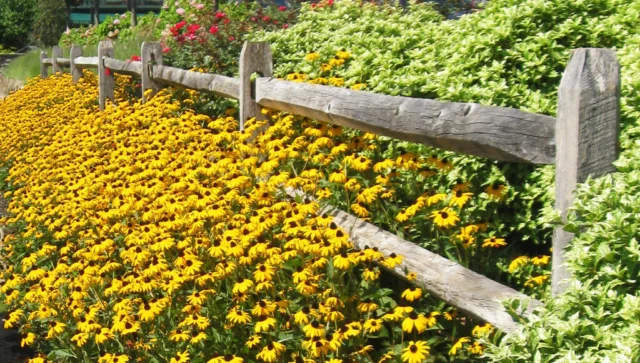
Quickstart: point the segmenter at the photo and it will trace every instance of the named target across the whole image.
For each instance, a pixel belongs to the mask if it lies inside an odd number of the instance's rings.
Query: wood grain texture
[[[56,58],[56,62],[61,69],[65,68],[70,66],[70,58]]]
[[[616,170],[613,164],[619,153],[620,113],[620,80],[619,65],[613,49],[575,49],[560,83],[556,135],[557,152],[556,171],[556,208],[566,222],[566,214],[573,201],[573,193],[578,183],[582,183],[589,177],[595,178]],[[552,278],[552,292],[555,297],[567,289],[566,279],[571,277],[565,266],[565,249],[574,236],[560,227],[555,229],[553,239]]]
[[[76,65],[76,58],[81,57],[82,55],[82,47],[74,44],[70,50],[70,62],[69,66],[72,77],[73,83],[78,82],[79,79],[82,78],[83,73],[81,68]]]
[[[52,49],[52,58],[51,56],[52,62],[52,71],[54,75],[57,75],[58,73],[62,73],[62,69],[60,65],[57,60],[62,57],[62,50],[59,46],[54,46]]]
[[[106,105],[106,99],[108,98],[114,101],[114,87],[115,83],[114,76],[114,72],[110,71],[105,65],[106,58],[111,58],[115,55],[111,40],[106,41],[100,41],[98,47],[98,67],[99,89],[99,106],[101,110],[104,110]]]
[[[474,104],[443,102],[432,100],[383,95],[334,87],[297,83],[269,78],[261,78],[256,81],[256,100],[261,105],[331,123],[372,132],[376,134],[429,145],[457,152],[498,160],[542,164],[554,163],[554,137],[555,121],[553,117],[525,112],[515,109]]]
[[[153,97],[159,91],[161,87],[160,83],[155,82],[152,76],[152,67],[155,65],[163,65],[163,56],[162,47],[159,42],[143,42],[141,49],[141,57],[142,65],[141,84],[143,96],[143,103],[147,101],[147,95],[145,95],[145,91],[150,89],[151,91],[148,95],[149,98]]]
[[[154,81],[169,85],[179,86],[207,93],[214,94],[218,96],[238,99],[239,89],[239,81],[233,78],[214,74],[201,73],[179,69],[173,67],[156,65],[158,66],[153,66],[153,71],[152,76]]]
[[[400,238],[359,218],[334,208],[327,207],[321,213],[325,213],[332,215],[336,224],[347,232],[356,248],[363,251],[367,246],[371,248],[375,247],[386,256],[395,253],[404,257],[403,263],[390,272],[405,279],[408,272],[415,272],[417,277],[414,283],[435,296],[476,318],[486,321],[507,332],[515,331],[519,323],[513,319],[511,315],[507,313],[501,301],[507,299],[515,298],[528,301],[527,310],[518,312],[523,317],[531,314],[535,308],[541,306],[541,302],[468,269],[455,262],[431,252],[413,243]],[[300,190],[287,189],[287,193],[291,196],[306,196]]]
[[[84,57],[80,56],[75,58],[75,63],[76,67],[83,69],[88,68],[98,68],[98,57]]]
[[[242,49],[239,62],[239,76],[240,80],[239,97],[240,104],[239,109],[239,118],[240,130],[244,130],[244,122],[248,119],[253,117],[262,120],[267,118],[261,114],[261,108],[258,104],[255,97],[257,85],[254,86],[254,90],[252,92],[251,76],[255,73],[259,73],[261,77],[271,77],[273,74],[273,63],[271,50],[268,42],[245,42]]]
[[[47,62],[47,56],[46,52],[42,51],[40,54],[40,78],[43,79],[48,77],[48,63],[49,65],[51,61]]]
[[[124,61],[111,58],[105,58],[104,63],[105,67],[117,73],[133,76],[140,76],[142,71],[142,63],[139,61],[129,61],[131,60]]]

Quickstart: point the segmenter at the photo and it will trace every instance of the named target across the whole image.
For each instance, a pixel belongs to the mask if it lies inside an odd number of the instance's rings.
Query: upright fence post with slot
[[[53,73],[55,76],[58,72],[62,73],[62,69],[58,63],[58,58],[62,58],[62,50],[59,46],[54,46],[52,49],[52,65]]]
[[[82,77],[83,73],[81,68],[77,67],[75,63],[75,59],[82,56],[82,47],[74,44],[71,48],[70,53],[70,70],[72,77],[74,83],[78,82],[78,80]]]
[[[567,212],[572,203],[572,195],[578,183],[582,183],[589,177],[595,178],[616,170],[612,163],[617,159],[619,151],[620,85],[619,65],[614,50],[583,48],[573,51],[559,88],[556,133],[556,208],[561,214],[563,221],[566,221]],[[574,235],[559,227],[554,230],[553,241],[552,280],[552,293],[555,297],[565,291],[567,287],[566,280],[571,276],[565,265],[565,249]]]
[[[141,60],[142,64],[141,79],[142,79],[141,84],[143,96],[143,103],[148,100],[145,94],[145,90],[151,89],[152,91],[149,95],[149,99],[157,93],[161,87],[161,85],[153,81],[153,65],[163,65],[163,56],[162,47],[159,42],[143,42],[141,49]]]
[[[43,79],[47,77],[48,77],[48,68],[44,61],[46,59],[47,55],[45,51],[42,51],[40,54],[40,77]]]
[[[255,117],[258,119],[266,119],[260,112],[261,108],[256,101],[255,96],[255,87],[252,87],[251,80],[252,74],[257,73],[262,77],[271,77],[273,73],[273,63],[271,50],[268,42],[245,42],[242,49],[239,61],[239,76],[240,80],[239,95],[240,110],[239,114],[240,130],[243,130],[245,121],[249,118]]]
[[[109,57],[113,58],[114,54],[113,46],[111,40],[100,41],[98,47],[98,68],[99,90],[99,106],[101,110],[104,110],[106,105],[106,99],[109,98],[114,102],[114,72],[106,68],[104,64],[104,58]]]

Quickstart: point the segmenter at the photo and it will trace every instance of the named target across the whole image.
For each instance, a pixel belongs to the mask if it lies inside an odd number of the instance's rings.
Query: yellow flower
[[[421,333],[425,331],[429,322],[429,320],[422,314],[418,314],[414,311],[412,311],[407,318],[405,318],[402,324],[402,330],[407,333],[411,333],[414,331]]]
[[[403,349],[402,353],[401,358],[404,363],[420,363],[424,361],[429,355],[430,348],[426,342],[420,341],[410,341],[407,346]]]
[[[458,350],[462,349],[463,344],[468,343],[471,341],[470,338],[467,337],[463,337],[459,339],[458,340],[452,347],[449,352],[449,355],[455,355],[457,354]]]
[[[550,261],[550,256],[546,255],[541,255],[531,258],[532,265],[533,264],[537,266],[543,266],[547,265]]]
[[[483,248],[489,247],[496,248],[502,247],[507,245],[507,244],[503,238],[498,238],[494,236],[494,237],[489,238],[484,240],[484,242],[482,245]]]
[[[435,211],[431,214],[431,218],[433,218],[436,225],[442,228],[446,228],[454,226],[460,220],[456,212],[448,208],[445,208],[439,211]]]
[[[473,193],[468,192],[464,192],[460,190],[453,192],[449,205],[451,206],[455,204],[456,205],[460,208],[464,207],[465,204],[470,200]]]
[[[190,355],[189,355],[188,351],[184,351],[186,352],[177,352],[175,356],[171,358],[170,363],[184,363],[189,362]]]
[[[280,356],[287,348],[281,343],[277,342],[270,342],[257,354],[256,358],[263,360],[264,362],[271,363],[276,362]]]
[[[320,55],[316,52],[312,52],[308,54],[304,57],[305,61],[311,62],[316,60],[320,58]]]
[[[529,256],[519,256],[514,259],[509,265],[508,269],[510,273],[513,273],[521,267],[527,264],[529,260]]]
[[[410,302],[412,302],[418,299],[422,296],[422,290],[419,288],[415,287],[411,287],[411,288],[404,290],[401,296],[401,297]]]
[[[548,275],[540,275],[531,278],[527,280],[524,284],[525,287],[535,288],[537,285],[541,285],[550,278],[549,277]]]

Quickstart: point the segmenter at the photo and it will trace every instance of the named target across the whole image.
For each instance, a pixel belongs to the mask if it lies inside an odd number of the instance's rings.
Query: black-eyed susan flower
[[[312,338],[315,337],[324,337],[325,333],[325,329],[324,325],[315,320],[309,324],[304,326],[303,329],[305,336]]]
[[[190,356],[188,351],[183,351],[185,352],[178,352],[171,358],[170,363],[185,363],[189,362]]]
[[[402,330],[407,333],[411,333],[414,332],[421,333],[425,331],[427,327],[429,322],[427,318],[423,314],[419,314],[412,310],[402,323]]]
[[[260,316],[257,320],[254,327],[254,331],[257,333],[262,332],[266,332],[270,330],[275,328],[276,320],[272,317],[264,316]]]
[[[422,295],[422,289],[419,288],[414,286],[404,290],[401,295],[401,297],[410,302],[412,302],[419,299]]]
[[[550,256],[548,255],[539,255],[531,258],[531,262],[533,265],[540,266],[544,266],[550,263]]]
[[[503,238],[498,238],[494,236],[487,239],[485,239],[483,244],[482,245],[483,248],[489,247],[493,248],[497,248],[502,247],[507,245],[507,244]]]
[[[457,352],[463,348],[463,344],[468,344],[472,340],[468,337],[460,337],[452,346],[448,354],[453,356],[457,354]]]
[[[425,341],[410,341],[407,345],[402,351],[401,359],[405,363],[420,363],[424,361],[429,356],[430,348]]]
[[[458,217],[457,213],[449,208],[444,208],[443,210],[437,211],[432,212],[431,217],[434,221],[437,226],[443,228],[448,228],[453,226],[460,221],[459,217]]]
[[[454,191],[451,197],[449,204],[451,206],[456,205],[460,208],[464,207],[465,204],[470,200],[473,195],[473,193],[469,192],[464,192],[460,190],[456,190],[458,191]]]
[[[363,326],[368,332],[375,333],[381,330],[383,325],[382,324],[382,320],[380,319],[370,319],[366,320]]]
[[[280,342],[270,342],[257,354],[256,358],[260,359],[268,363],[276,362],[280,356],[286,349],[285,345]]]

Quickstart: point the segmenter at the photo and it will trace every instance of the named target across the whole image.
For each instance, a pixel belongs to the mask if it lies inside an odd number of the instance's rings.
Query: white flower
[[[120,20],[119,19],[115,19],[113,22],[114,25],[119,25],[120,24]]]

